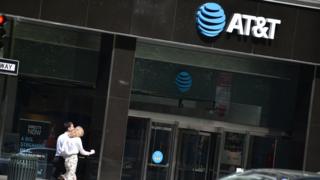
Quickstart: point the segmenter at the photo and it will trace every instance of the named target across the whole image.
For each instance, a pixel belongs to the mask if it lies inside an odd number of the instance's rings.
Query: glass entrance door
[[[149,180],[169,180],[171,175],[171,171],[173,155],[173,151],[175,126],[173,125],[158,123],[153,122],[152,125],[151,129],[149,149],[147,161],[147,166],[146,179]]]
[[[212,179],[215,173],[214,162],[216,149],[217,135],[209,133],[190,130],[180,130],[179,135],[179,139],[177,155],[177,160],[175,180],[207,180]]]
[[[169,124],[156,122],[152,122],[152,119],[145,118],[129,117],[128,122],[127,135],[124,159],[122,175],[122,180],[214,180],[229,174],[236,172],[237,168],[268,168],[276,167],[274,160],[277,142],[275,137],[250,135],[250,133],[227,132],[222,129],[217,129],[212,132],[183,128],[179,128],[178,124]]]
[[[225,134],[224,143],[222,143],[220,164],[219,177],[222,177],[229,174],[236,172],[237,167],[238,168],[243,168],[245,164],[246,156],[246,144],[247,136],[248,135],[239,133],[231,132],[225,132]]]
[[[273,137],[254,136],[250,136],[250,145],[249,149],[247,165],[246,167],[247,169],[258,168],[272,168],[274,167],[275,149],[276,139]]]

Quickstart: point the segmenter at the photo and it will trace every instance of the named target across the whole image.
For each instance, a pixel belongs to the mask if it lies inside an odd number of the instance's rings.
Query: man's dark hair
[[[71,122],[65,122],[64,125],[65,128],[67,129],[74,124]]]

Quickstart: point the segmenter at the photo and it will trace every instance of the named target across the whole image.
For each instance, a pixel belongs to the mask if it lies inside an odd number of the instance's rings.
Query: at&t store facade
[[[257,1],[253,0],[190,1],[168,0],[159,2],[143,1],[114,1],[92,0],[84,2],[31,2],[27,5],[14,6],[7,0],[0,9],[6,20],[2,25],[0,77],[0,129],[1,159],[0,174],[6,175],[5,162],[13,154],[26,151],[42,155],[43,159],[39,163],[39,178],[49,179],[53,169],[50,155],[55,149],[55,139],[63,130],[62,124],[68,120],[84,127],[86,133],[83,138],[84,148],[96,148],[97,154],[91,157],[80,157],[78,169],[78,179],[147,180],[204,180],[215,179],[233,172],[238,168],[280,168],[319,171],[318,142],[319,105],[320,101],[319,76],[320,50],[318,44],[320,40],[320,13],[317,4]],[[10,62],[16,62],[19,69],[11,69]]]

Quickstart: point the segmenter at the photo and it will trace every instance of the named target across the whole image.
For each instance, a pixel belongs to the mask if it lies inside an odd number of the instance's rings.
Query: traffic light
[[[8,31],[7,26],[6,28],[8,21],[7,23],[7,18],[3,15],[0,14],[0,48],[2,48],[3,47],[5,43],[4,42],[8,32],[6,31]]]
[[[6,19],[4,15],[0,15],[0,25],[3,25],[5,23]]]

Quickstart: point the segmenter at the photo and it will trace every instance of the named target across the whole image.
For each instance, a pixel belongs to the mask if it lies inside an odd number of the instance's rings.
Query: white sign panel
[[[10,59],[2,58],[0,58],[0,74],[14,75],[16,76],[18,75],[19,61]]]

